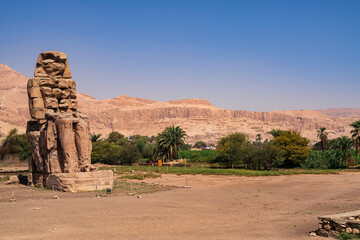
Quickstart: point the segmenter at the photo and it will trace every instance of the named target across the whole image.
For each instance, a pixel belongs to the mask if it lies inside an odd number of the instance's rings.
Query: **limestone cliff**
[[[293,129],[299,131],[313,142],[317,141],[316,131],[320,126],[336,133],[333,137],[344,135],[349,135],[350,128],[348,124],[357,119],[355,114],[348,117],[326,115],[318,111],[307,110],[287,111],[263,112],[241,111],[227,110],[215,107],[205,100],[198,99],[175,100],[167,102],[161,102],[126,96],[120,96],[115,98],[103,100],[97,100],[85,94],[78,93],[79,110],[87,114],[90,120],[91,132],[101,133],[105,136],[112,131],[118,131],[127,136],[135,134],[155,135],[171,124],[179,125],[187,131],[191,143],[200,140],[208,142],[214,142],[220,137],[232,132],[239,131],[246,133],[253,140],[258,133],[262,134],[264,139],[272,137],[265,133],[274,128]],[[29,117],[26,92],[26,86],[27,78],[3,64],[0,67],[0,122],[1,132],[5,132],[14,127],[18,127],[20,131],[25,131],[26,121]]]

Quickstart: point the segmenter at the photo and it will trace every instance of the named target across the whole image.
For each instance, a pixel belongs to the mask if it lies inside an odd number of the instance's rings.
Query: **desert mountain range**
[[[330,135],[331,138],[350,134],[350,123],[360,118],[360,109],[350,108],[319,110],[302,110],[262,112],[221,109],[210,104],[207,100],[195,99],[176,100],[165,102],[154,101],[122,95],[113,99],[97,100],[89,95],[78,93],[79,109],[90,118],[91,132],[100,133],[105,137],[112,131],[117,131],[127,136],[138,134],[150,136],[155,135],[171,124],[179,125],[188,133],[190,144],[200,140],[210,143],[215,143],[220,137],[236,131],[244,132],[253,140],[258,133],[263,134],[263,140],[272,138],[266,133],[274,128],[287,129],[293,129],[300,132],[304,136],[309,138],[313,143],[318,141],[316,131],[322,126],[335,133]],[[4,64],[0,64],[0,132],[5,133],[15,126],[21,132],[25,132],[26,122],[30,119],[26,86],[28,78]]]

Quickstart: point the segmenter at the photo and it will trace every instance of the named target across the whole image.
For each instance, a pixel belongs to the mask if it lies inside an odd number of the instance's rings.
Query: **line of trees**
[[[299,133],[292,130],[274,129],[267,133],[272,135],[274,139],[262,141],[261,133],[256,135],[256,139],[253,143],[244,133],[234,133],[219,139],[215,151],[200,153],[196,151],[183,151],[189,150],[191,146],[187,143],[188,135],[180,126],[171,125],[156,136],[148,136],[134,135],[127,138],[119,132],[111,132],[106,139],[100,134],[91,134],[91,140],[93,145],[92,158],[93,163],[98,162],[108,164],[132,164],[142,159],[147,159],[169,161],[184,156],[189,157],[193,156],[203,162],[215,163],[224,167],[243,166],[249,169],[263,169],[267,170],[280,167],[289,168],[297,167],[312,168],[342,168],[357,164],[360,141],[360,120],[351,123],[351,137],[343,136],[333,139],[329,139],[329,134],[335,134],[322,127],[317,130],[317,136],[320,141],[314,145],[312,150],[309,146],[310,141]],[[31,156],[31,148],[24,134],[19,134],[16,129],[12,129],[0,144],[0,161],[7,155],[15,154],[23,160]],[[193,147],[204,148],[208,145],[200,140]]]

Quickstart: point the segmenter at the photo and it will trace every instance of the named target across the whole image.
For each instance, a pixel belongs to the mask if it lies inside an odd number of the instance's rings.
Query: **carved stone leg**
[[[91,155],[92,145],[90,137],[89,126],[88,122],[84,120],[79,120],[79,121],[76,125],[75,140],[78,153],[80,169],[83,172],[89,172],[91,167]]]
[[[29,121],[27,125],[27,129],[26,134],[28,140],[31,146],[32,150],[32,160],[31,165],[29,162],[29,166],[31,166],[32,173],[33,172],[43,172],[45,171],[44,164],[44,160],[41,154],[41,150],[40,131],[40,127],[41,125],[36,121]]]
[[[63,159],[64,161],[64,172],[74,172],[78,171],[78,160],[75,142],[75,134],[73,128],[73,120],[69,119],[57,119],[56,122],[58,136],[61,147]]]
[[[47,156],[45,161],[47,161],[49,166],[49,170],[48,173],[58,173],[62,172],[62,169],[64,169],[64,165],[60,163],[59,157],[58,154],[57,133],[56,126],[54,121],[48,121],[47,124],[48,124],[46,132],[46,142]]]

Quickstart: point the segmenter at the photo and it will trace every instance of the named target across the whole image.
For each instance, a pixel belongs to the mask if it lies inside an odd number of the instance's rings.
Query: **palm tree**
[[[353,141],[352,139],[346,136],[342,136],[335,139],[334,138],[334,142],[331,146],[331,149],[335,150],[339,152],[342,158],[344,164],[345,163],[348,167],[350,164],[350,158],[351,154],[349,152],[352,147],[354,142]]]
[[[97,134],[93,133],[92,135],[91,133],[91,142],[95,142],[99,141],[101,136],[103,135],[101,134]]]
[[[185,145],[187,140],[188,136],[184,130],[178,126],[176,126],[176,128],[173,124],[172,126],[166,128],[162,133],[158,134],[157,139],[156,137],[155,158],[159,158],[165,161],[176,158],[177,155],[181,146]]]
[[[335,134],[334,132],[330,132],[324,131],[327,129],[324,127],[320,127],[319,131],[318,129],[317,132],[317,137],[320,138],[321,142],[321,150],[324,151],[326,150],[326,144],[328,139],[328,135],[329,133],[333,133]]]
[[[354,141],[355,149],[355,153],[356,159],[357,161],[357,157],[360,143],[360,120],[358,121],[356,121],[350,124],[350,126],[354,128],[350,133],[353,135],[351,135]]]

